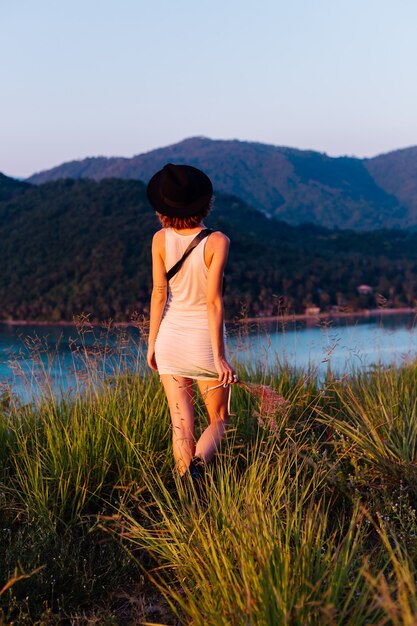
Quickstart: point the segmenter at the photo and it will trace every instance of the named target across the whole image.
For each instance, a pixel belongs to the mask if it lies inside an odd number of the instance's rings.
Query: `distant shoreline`
[[[314,314],[308,314],[304,313],[298,314],[292,313],[275,316],[267,316],[249,317],[240,319],[226,320],[230,324],[258,323],[303,321],[308,321],[313,323],[325,319],[341,319],[359,317],[364,318],[376,316],[387,316],[405,314],[417,314],[417,310],[410,307],[404,307],[400,308],[385,308],[369,309],[358,311],[322,312]],[[69,321],[51,321],[19,320],[0,320],[0,325],[7,326],[51,326],[64,327],[69,326],[73,327],[78,325],[83,326],[88,325],[106,327],[108,322],[96,322],[85,320],[79,322]],[[111,327],[141,326],[141,323],[128,321],[126,322],[111,322]]]
[[[362,317],[364,318],[376,316],[384,316],[404,314],[417,314],[417,310],[410,307],[403,307],[401,308],[385,308],[369,309],[357,311],[344,311],[336,312],[332,311],[313,314],[308,314],[304,313],[300,314],[285,314],[277,316],[253,317],[237,320],[238,323],[271,322],[282,321],[286,322],[291,321],[310,321],[314,322],[323,319],[340,319],[356,317]]]

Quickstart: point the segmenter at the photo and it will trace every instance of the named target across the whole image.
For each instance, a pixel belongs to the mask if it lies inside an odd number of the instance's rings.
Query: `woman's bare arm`
[[[225,358],[224,331],[224,311],[222,294],[223,274],[225,266],[227,261],[230,241],[225,235],[219,232],[216,232],[211,235],[206,245],[210,247],[208,253],[209,259],[209,263],[207,285],[207,304],[209,329],[215,365],[219,381],[226,383],[233,382],[234,370]]]
[[[166,270],[164,262],[164,256],[165,234],[163,230],[156,232],[152,242],[152,263],[153,285],[150,306],[150,325],[148,341],[148,353],[147,360],[148,364],[153,370],[157,371],[157,365],[155,359],[155,343],[167,299],[167,289]]]

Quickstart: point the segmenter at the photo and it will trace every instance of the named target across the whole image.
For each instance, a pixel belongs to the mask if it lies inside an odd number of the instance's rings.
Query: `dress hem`
[[[213,381],[218,380],[218,379],[217,375],[211,375],[213,376],[205,375],[191,375],[187,373],[181,372],[164,371],[162,372],[158,371],[158,374],[161,375],[180,376],[186,378],[188,378],[194,380],[209,380]]]

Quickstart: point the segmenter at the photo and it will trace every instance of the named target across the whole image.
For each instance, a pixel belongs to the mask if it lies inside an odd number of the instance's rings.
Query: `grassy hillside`
[[[39,405],[21,404],[4,390],[0,405],[0,623],[5,624],[96,624],[112,626],[142,624],[176,624],[206,626],[249,624],[255,626],[413,625],[417,623],[417,524],[415,506],[417,494],[417,364],[373,370],[335,379],[330,373],[320,384],[313,370],[296,372],[282,363],[269,372],[243,364],[238,369],[242,384],[234,386],[232,394],[232,420],[216,462],[208,466],[198,496],[191,482],[181,483],[173,470],[168,406],[158,377],[147,373],[142,362],[130,374],[101,377],[103,348],[85,359],[76,389],[84,390],[75,397],[56,398],[42,373],[40,355],[36,362],[37,377],[27,381],[41,392]],[[196,436],[207,424],[201,400],[196,405]],[[126,344],[121,334],[114,372],[126,359]],[[83,356],[83,328],[71,347]],[[140,344],[133,353],[141,355]]]

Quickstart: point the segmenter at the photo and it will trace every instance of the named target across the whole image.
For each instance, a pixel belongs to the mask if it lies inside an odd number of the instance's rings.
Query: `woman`
[[[191,166],[168,164],[153,176],[147,188],[148,199],[156,212],[163,228],[154,235],[152,246],[153,284],[150,312],[150,326],[147,361],[152,370],[158,371],[168,399],[173,429],[173,450],[176,467],[181,477],[190,474],[195,480],[202,476],[205,464],[212,459],[222,439],[229,420],[229,403],[230,385],[238,380],[236,373],[225,356],[224,317],[222,295],[223,272],[228,257],[229,239],[220,231],[205,233],[203,221],[210,211],[213,191],[210,179],[200,170]],[[208,413],[209,425],[196,443],[194,436],[193,380],[196,380]],[[198,233],[206,235],[191,252],[175,275],[167,282],[167,271],[177,263]]]

